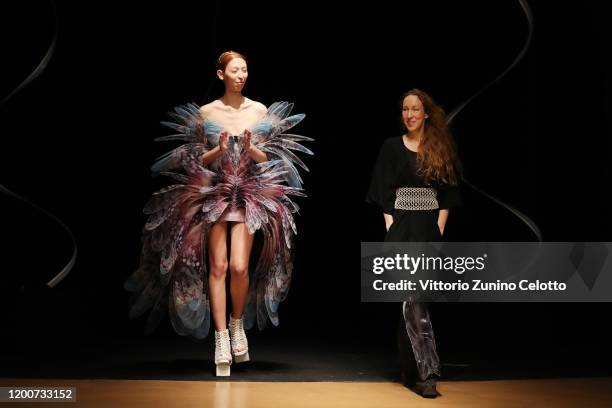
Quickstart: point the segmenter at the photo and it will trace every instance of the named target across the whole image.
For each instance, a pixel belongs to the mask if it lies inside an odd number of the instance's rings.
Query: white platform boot
[[[231,347],[234,358],[237,363],[241,362],[245,362],[249,361],[248,344],[245,331],[244,332],[243,318],[235,319],[230,315],[229,327],[231,338]]]
[[[229,330],[226,330],[220,331],[215,331],[215,354],[216,376],[230,376],[230,367],[232,363],[232,357],[230,347],[230,339]]]

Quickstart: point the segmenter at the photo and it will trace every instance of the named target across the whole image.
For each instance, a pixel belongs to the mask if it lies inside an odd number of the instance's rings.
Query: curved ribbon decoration
[[[0,185],[0,192],[22,201],[46,215],[59,224],[69,235],[72,241],[73,247],[73,252],[71,258],[58,274],[46,283],[51,288],[57,285],[60,281],[64,279],[74,266],[77,255],[77,249],[76,240],[71,230],[59,218],[35,204],[20,196],[1,184]],[[55,50],[57,41],[58,29],[59,24],[56,6],[54,2],[52,2],[55,20],[53,37],[47,51],[36,68],[11,92],[0,101],[0,109],[11,98],[39,76],[47,67]]]
[[[534,28],[534,21],[532,12],[526,0],[518,0],[524,12],[528,22],[528,37],[523,47],[519,53],[508,67],[494,79],[484,86],[469,98],[454,109],[448,114],[446,120],[449,125],[458,113],[462,110],[473,100],[490,87],[499,81],[522,60],[528,49],[532,40]],[[539,242],[543,242],[542,234],[535,222],[522,212],[499,199],[485,192],[471,183],[466,178],[462,181],[476,191],[498,204],[512,213],[528,226],[531,231],[535,234]]]

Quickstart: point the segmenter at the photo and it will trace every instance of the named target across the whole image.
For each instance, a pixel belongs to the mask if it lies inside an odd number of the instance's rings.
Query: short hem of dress
[[[216,222],[226,221],[227,222],[245,222],[245,208],[232,208],[230,209],[226,209]]]

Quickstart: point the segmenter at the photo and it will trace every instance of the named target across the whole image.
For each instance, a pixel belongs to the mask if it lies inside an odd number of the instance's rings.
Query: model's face
[[[428,116],[425,112],[423,105],[421,101],[418,96],[414,95],[409,95],[405,97],[403,102],[402,117],[404,124],[409,132],[418,131],[423,128],[425,121]]]
[[[223,80],[227,91],[237,92],[241,92],[245,84],[248,74],[246,61],[241,58],[233,58],[227,65],[224,72],[220,70],[217,71],[218,77]]]

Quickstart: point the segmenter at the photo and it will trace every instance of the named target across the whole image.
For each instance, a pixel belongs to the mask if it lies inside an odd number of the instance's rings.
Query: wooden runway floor
[[[242,382],[127,380],[98,380],[0,379],[0,386],[74,386],[77,390],[77,403],[0,403],[0,408],[9,407],[128,407],[132,408],[209,407],[227,408],[258,407],[317,407],[351,408],[372,407],[380,408],[403,407],[550,407],[612,407],[612,378],[591,378],[569,379],[556,379],[477,381],[440,381],[438,388],[442,396],[432,400],[423,399],[398,383],[372,382]]]

